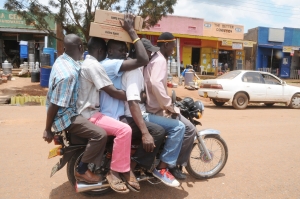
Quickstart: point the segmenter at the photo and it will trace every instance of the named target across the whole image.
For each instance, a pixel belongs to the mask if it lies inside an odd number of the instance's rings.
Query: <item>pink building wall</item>
[[[161,32],[169,32],[179,34],[187,34],[192,35],[203,36],[203,31],[204,19],[198,18],[194,18],[178,16],[169,15],[165,17],[164,17],[153,27],[152,27],[148,30],[149,29],[145,29],[142,31]]]

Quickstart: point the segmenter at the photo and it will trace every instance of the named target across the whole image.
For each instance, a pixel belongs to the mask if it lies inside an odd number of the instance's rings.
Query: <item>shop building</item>
[[[182,60],[184,66],[189,65],[194,65],[194,69],[195,69],[200,71],[200,65],[203,71],[214,74],[216,70],[216,67],[221,67],[221,64],[227,63],[229,70],[245,69],[245,55],[244,48],[253,47],[253,42],[244,40],[244,27],[240,25],[227,24],[214,22],[208,22],[203,19],[177,16],[166,16],[153,27],[139,32],[139,36],[149,38],[155,46],[158,36],[163,32],[171,32],[177,39],[177,48],[174,57],[176,60],[178,66]]]
[[[251,40],[257,42],[257,46],[256,44],[250,53],[250,51],[246,52],[246,59],[251,60],[251,65],[254,70],[260,70],[270,72],[274,74],[283,78],[293,78],[300,75],[300,35],[300,29],[290,28],[285,27],[282,29],[271,28],[265,27],[256,27],[258,28],[249,29],[245,35],[245,39]]]
[[[9,11],[0,9],[0,64],[7,60],[12,64],[14,68],[18,68],[24,61],[29,61],[29,53],[31,56],[31,61],[36,62],[40,62],[40,55],[45,45],[45,40],[47,43],[46,47],[50,47],[56,49],[56,39],[51,37],[47,38],[47,33],[41,30],[36,29],[33,24],[27,26],[25,21],[22,17],[18,16],[16,12]],[[49,20],[48,22],[54,33],[56,31],[55,22]],[[22,43],[26,43],[27,47],[21,50],[20,41],[26,41]],[[23,53],[27,51],[27,56]]]

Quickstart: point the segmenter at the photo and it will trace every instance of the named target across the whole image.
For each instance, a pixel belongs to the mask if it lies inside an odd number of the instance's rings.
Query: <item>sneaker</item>
[[[172,187],[178,187],[180,184],[175,178],[168,170],[169,169],[165,169],[157,170],[156,167],[153,171],[153,175],[157,178],[159,179],[165,184]]]
[[[183,180],[186,179],[186,175],[183,173],[181,172],[183,171],[176,166],[173,168],[169,168],[170,173],[177,179]]]

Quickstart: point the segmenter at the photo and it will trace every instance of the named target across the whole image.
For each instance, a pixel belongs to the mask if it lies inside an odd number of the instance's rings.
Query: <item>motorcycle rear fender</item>
[[[51,177],[58,171],[65,166],[65,165],[70,159],[74,154],[76,152],[79,150],[81,150],[85,148],[86,146],[78,145],[80,146],[67,147],[66,149],[65,147],[64,154],[57,164],[53,167],[51,172],[50,177]]]

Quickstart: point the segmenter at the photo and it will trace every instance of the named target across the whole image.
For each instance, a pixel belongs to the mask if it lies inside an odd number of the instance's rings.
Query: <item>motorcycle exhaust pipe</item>
[[[111,186],[105,181],[104,182],[100,182],[96,184],[89,184],[82,182],[76,182],[75,187],[77,193],[89,191],[100,189],[107,188]]]

